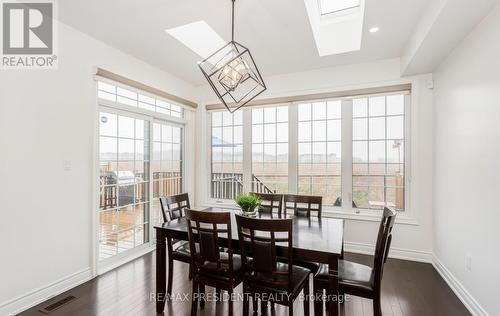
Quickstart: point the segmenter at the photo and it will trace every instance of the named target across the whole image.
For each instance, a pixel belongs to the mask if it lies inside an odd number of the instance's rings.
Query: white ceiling
[[[303,71],[331,66],[358,63],[401,56],[421,17],[431,0],[366,0],[365,17],[361,50],[356,52],[320,57],[317,51],[303,0],[236,0],[236,21],[235,40],[249,48],[264,77],[273,75]],[[204,79],[196,64],[200,57],[165,32],[166,29],[200,20],[204,20],[219,34],[226,40],[230,40],[230,0],[65,0],[59,2],[59,20],[138,58],[194,84],[204,84]],[[380,26],[380,32],[372,34],[368,31],[372,26]]]

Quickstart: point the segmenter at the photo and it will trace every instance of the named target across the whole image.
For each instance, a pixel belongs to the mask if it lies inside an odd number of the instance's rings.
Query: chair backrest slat
[[[291,210],[294,215],[299,216],[311,217],[311,215],[315,212],[317,217],[321,217],[322,211],[322,197],[320,196],[294,195],[290,194],[286,194],[284,197],[284,207],[285,215],[288,215],[288,210]]]
[[[380,290],[383,271],[384,265],[387,260],[392,239],[392,231],[394,224],[396,216],[396,211],[390,208],[385,207],[379,228],[376,245],[373,268],[373,282],[374,287]]]
[[[293,230],[293,219],[264,219],[250,218],[245,216],[237,215],[236,216],[242,261],[245,271],[244,278],[249,283],[258,282],[258,277],[261,273],[272,276],[270,279],[275,280],[273,285],[291,291],[293,273],[292,264],[289,264],[286,272],[277,270],[278,265],[277,254],[277,247],[282,246],[286,247],[286,257],[289,262],[293,262]],[[287,278],[275,278],[278,276],[287,276]]]
[[[176,195],[163,197],[159,197],[164,222],[180,218],[184,216],[183,211],[190,208],[190,205],[188,193],[184,193]]]
[[[226,276],[230,279],[233,279],[234,270],[233,269],[233,250],[231,240],[231,212],[208,212],[185,209],[185,215],[188,226],[188,236],[192,263],[195,269],[209,273],[215,273]],[[227,258],[221,258],[219,238],[224,236],[228,241],[227,246]]]

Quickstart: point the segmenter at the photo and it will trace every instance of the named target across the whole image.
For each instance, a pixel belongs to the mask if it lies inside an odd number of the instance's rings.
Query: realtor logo
[[[54,68],[57,60],[57,56],[54,52],[54,3],[50,1],[36,2],[11,1],[2,1],[2,68]]]

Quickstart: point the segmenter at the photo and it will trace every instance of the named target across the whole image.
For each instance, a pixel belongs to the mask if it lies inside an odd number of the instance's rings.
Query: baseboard
[[[473,316],[490,316],[484,309],[474,298],[466,289],[461,283],[436,256],[433,256],[433,265],[435,269],[441,276]]]
[[[434,254],[427,252],[391,247],[389,254],[389,258],[392,258],[420,262],[432,264],[435,269],[441,276],[456,295],[473,316],[490,316],[485,310],[455,277]],[[370,255],[374,255],[374,245],[351,242],[344,242],[344,250],[347,252]]]
[[[389,253],[389,258],[399,259],[419,262],[428,263],[432,263],[432,259],[433,257],[431,252],[426,252],[422,251],[391,247]],[[344,242],[344,251],[349,252],[370,255],[374,255],[375,250],[375,246],[370,244],[351,242]]]
[[[90,267],[82,270],[62,278],[56,281],[10,300],[2,303],[0,303],[0,315],[14,315],[39,304],[51,298],[92,279],[92,275]]]
[[[104,263],[98,264],[97,274],[100,275],[104,274],[118,267],[136,259],[143,256],[148,253],[153,251],[156,249],[155,245],[144,245],[144,247],[139,246],[138,249],[129,250],[130,253],[123,257],[115,258],[109,263]]]

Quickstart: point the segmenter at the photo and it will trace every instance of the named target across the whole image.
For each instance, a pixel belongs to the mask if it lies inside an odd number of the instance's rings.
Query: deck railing
[[[211,182],[211,197],[215,199],[233,199],[239,194],[243,193],[243,174],[239,173],[212,173]],[[252,191],[260,193],[273,193],[273,191],[262,182],[258,177],[253,174],[252,177]]]
[[[142,174],[136,174],[136,182],[118,183],[116,177],[111,174],[100,176],[101,191],[100,198],[100,209],[108,209],[139,202],[146,199],[142,196],[147,193],[146,186],[150,183],[142,181],[144,178]],[[182,174],[179,172],[154,172],[152,184],[153,197],[168,196],[181,193],[182,189]]]

